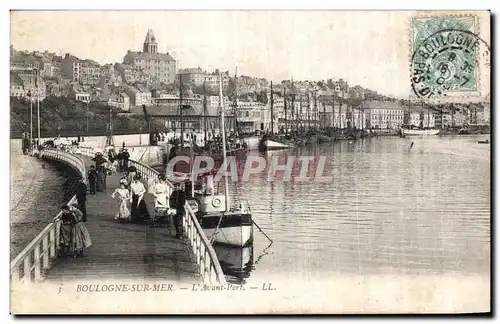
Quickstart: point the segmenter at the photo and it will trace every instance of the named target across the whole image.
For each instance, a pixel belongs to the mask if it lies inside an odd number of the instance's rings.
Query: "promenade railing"
[[[59,212],[53,220],[11,261],[10,268],[11,279],[12,283],[28,283],[43,280],[46,272],[53,264],[59,250],[60,236],[60,227],[61,223],[60,218],[63,212]],[[49,159],[67,164],[79,172],[81,176],[85,179],[86,175],[86,169],[84,161],[79,157],[70,153],[54,150],[45,150],[40,152],[40,158]],[[77,202],[76,196],[73,196],[67,204],[70,205]]]
[[[182,222],[184,231],[190,243],[194,256],[199,267],[199,272],[202,277],[204,284],[211,285],[221,285],[226,284],[226,280],[215,251],[203,231],[194,212],[187,202],[185,205],[185,211]],[[148,185],[158,181],[159,172],[147,165],[133,160],[129,160],[129,166],[134,166],[144,179],[147,181]],[[93,148],[80,148],[80,154],[90,157],[95,157]],[[170,190],[175,187],[167,180]]]

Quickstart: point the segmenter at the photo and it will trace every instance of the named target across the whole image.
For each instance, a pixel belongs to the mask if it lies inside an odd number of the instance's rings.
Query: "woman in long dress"
[[[113,192],[112,197],[114,199],[118,198],[119,203],[119,207],[118,211],[115,216],[115,219],[122,221],[130,221],[131,219],[130,217],[131,213],[128,207],[130,197],[130,193],[127,187],[127,180],[120,180],[120,187]]]
[[[169,194],[170,189],[166,181],[166,177],[164,174],[160,174],[158,182],[154,186],[153,193],[155,200],[155,212],[153,221],[153,225],[161,218],[166,218],[169,207]]]
[[[146,190],[143,184],[139,181],[140,177],[137,175],[135,175],[132,182],[130,186],[131,194],[130,200],[132,204],[131,209],[131,218],[132,222],[136,222],[140,221],[149,220],[150,218],[145,201],[144,202],[144,197]]]
[[[63,251],[75,257],[83,255],[83,250],[91,246],[91,239],[87,229],[83,221],[83,213],[78,209],[76,204],[69,206],[63,206],[62,209],[63,214],[61,217],[62,223],[60,229],[61,233],[60,240],[61,247]]]

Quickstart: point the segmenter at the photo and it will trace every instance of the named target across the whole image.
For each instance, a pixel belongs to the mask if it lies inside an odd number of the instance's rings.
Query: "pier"
[[[44,281],[58,283],[79,279],[92,279],[99,278],[151,280],[158,279],[187,283],[225,284],[225,278],[214,251],[190,207],[186,204],[186,212],[182,222],[186,238],[182,240],[175,238],[175,230],[171,227],[152,227],[146,224],[120,223],[113,219],[119,205],[111,197],[112,192],[118,187],[122,173],[116,173],[107,177],[107,186],[105,190],[94,195],[87,195],[87,220],[86,225],[92,240],[92,246],[84,251],[84,256],[79,258],[57,257],[59,246],[59,229],[60,225],[59,214],[11,263],[11,280],[24,283]],[[86,171],[90,165],[94,153],[92,148],[82,148],[74,154],[55,150],[45,150],[40,153],[40,158],[66,164],[77,170],[86,179]],[[134,165],[146,181],[155,180],[158,175],[157,171],[144,164],[131,160],[129,165]],[[149,212],[153,214],[154,206],[152,194],[146,194],[145,199]],[[73,197],[69,204],[77,199]]]

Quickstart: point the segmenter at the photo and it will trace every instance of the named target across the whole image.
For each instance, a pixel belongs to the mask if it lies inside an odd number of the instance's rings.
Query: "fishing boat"
[[[264,134],[260,140],[259,145],[259,151],[278,150],[291,148],[291,146],[286,144],[269,139],[268,135]]]
[[[211,242],[242,247],[247,246],[253,242],[253,222],[250,208],[248,201],[240,199],[239,204],[229,201],[228,184],[227,177],[224,177],[225,184],[224,188],[225,192],[224,195],[218,194],[212,194],[211,189],[201,193],[193,194],[194,199],[196,203],[196,214],[200,222],[202,229]],[[224,160],[227,158],[226,146],[226,137],[224,123],[224,113],[222,91],[222,76],[220,76],[220,100],[219,100],[221,115],[221,129],[223,156]],[[193,178],[192,183],[195,183]]]
[[[485,140],[480,140],[479,139],[478,144],[489,144],[489,140],[487,139]]]
[[[402,128],[401,131],[404,136],[408,135],[409,136],[427,136],[438,135],[440,131],[439,129],[406,129]]]
[[[271,138],[268,134],[264,134],[259,141],[258,146],[259,151],[263,152],[270,150],[277,150],[290,148],[292,146],[277,141],[277,136],[274,136],[274,112],[273,110],[274,106],[273,85],[271,80],[271,98],[270,102],[271,112]]]

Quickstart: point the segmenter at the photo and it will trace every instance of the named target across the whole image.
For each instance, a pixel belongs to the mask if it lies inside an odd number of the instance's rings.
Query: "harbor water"
[[[480,137],[445,137],[434,136],[407,138],[385,137],[360,140],[352,142],[343,141],[316,146],[266,153],[281,156],[326,156],[325,170],[333,179],[327,182],[313,182],[275,181],[270,183],[267,173],[252,175],[248,182],[230,182],[232,194],[246,199],[250,202],[253,218],[274,242],[268,249],[269,241],[255,227],[253,251],[238,252],[227,248],[218,254],[231,259],[233,267],[247,266],[239,275],[229,270],[228,280],[235,282],[257,284],[274,279],[285,286],[317,280],[321,282],[340,277],[363,278],[370,276],[423,276],[460,278],[473,275],[489,281],[490,263],[490,145],[477,144]]]

